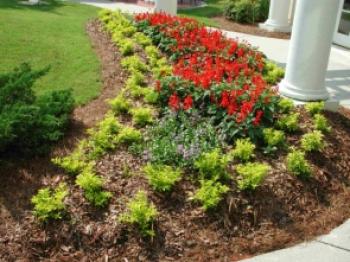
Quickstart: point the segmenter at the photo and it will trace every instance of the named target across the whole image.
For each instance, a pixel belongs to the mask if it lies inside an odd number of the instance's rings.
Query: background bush
[[[73,109],[74,103],[72,96],[71,91],[67,90],[53,91],[37,98],[32,88],[33,82],[46,73],[48,69],[33,71],[28,64],[23,64],[12,72],[6,73],[0,75],[0,152],[4,152],[8,149],[31,153],[40,153],[47,150],[50,144],[60,139],[63,135],[63,131],[68,122],[70,113]]]
[[[269,0],[228,0],[226,4],[225,13],[226,18],[233,21],[241,23],[247,23],[251,24],[264,21],[267,19],[269,10]]]

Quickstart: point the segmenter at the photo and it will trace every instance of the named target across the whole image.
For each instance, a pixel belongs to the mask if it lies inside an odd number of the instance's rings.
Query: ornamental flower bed
[[[198,110],[202,116],[212,116],[215,123],[219,123],[227,134],[242,135],[248,133],[253,136],[257,129],[272,122],[273,110],[278,99],[275,92],[264,80],[263,73],[266,68],[266,61],[263,54],[245,43],[241,43],[235,40],[226,38],[222,33],[216,30],[210,30],[192,19],[175,17],[162,13],[154,14],[138,14],[135,18],[137,28],[149,36],[169,58],[173,63],[173,76],[165,77],[158,82],[156,88],[160,95],[160,99],[164,107],[168,105],[173,111],[186,110]]]

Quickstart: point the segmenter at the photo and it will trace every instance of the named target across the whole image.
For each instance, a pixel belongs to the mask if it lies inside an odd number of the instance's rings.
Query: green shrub
[[[35,81],[47,72],[47,69],[39,71],[33,71],[28,64],[22,64],[20,67],[9,73],[0,74],[0,153],[10,148],[12,152],[19,151],[31,154],[47,152],[51,145],[62,137],[65,129],[69,121],[69,115],[73,109],[74,103],[71,91],[67,90],[63,90],[50,92],[40,97],[36,97],[32,88]]]
[[[270,168],[268,165],[261,163],[247,163],[245,164],[241,164],[236,167],[236,170],[239,176],[238,181],[238,188],[241,190],[253,190],[261,184],[264,180],[267,175]]]
[[[277,122],[277,127],[287,132],[294,132],[298,130],[299,128],[299,118],[300,114],[298,113],[295,113],[287,115],[281,117]]]
[[[127,56],[133,54],[134,52],[134,43],[129,39],[123,39],[119,41],[118,46],[120,51],[123,56]]]
[[[154,190],[162,192],[170,191],[175,183],[179,181],[180,180],[182,175],[180,170],[172,168],[171,166],[149,164],[144,167],[144,171],[148,180],[150,184],[154,189]]]
[[[278,146],[283,146],[285,143],[285,135],[283,131],[272,129],[274,128],[265,128],[263,131],[264,142],[268,145],[267,146],[265,150],[268,153],[275,151],[276,151]]]
[[[148,202],[146,193],[143,191],[139,191],[131,201],[127,204],[128,212],[120,216],[119,221],[123,222],[137,225],[140,231],[143,236],[149,236],[154,237],[155,233],[153,229],[153,223],[156,218],[158,214],[157,210],[153,204]]]
[[[305,104],[305,108],[308,113],[310,113],[313,117],[313,115],[322,113],[323,109],[324,111],[325,103],[322,101],[318,102],[310,102]]]
[[[127,57],[126,57],[121,60],[121,64],[124,69],[126,69],[131,72],[136,71],[145,72],[148,70],[147,65],[142,62],[140,58],[136,55],[131,56]]]
[[[269,0],[228,0],[225,9],[225,15],[227,19],[242,23],[248,23],[253,24],[259,22],[265,21],[268,16],[269,4]]]
[[[310,166],[305,158],[305,153],[302,151],[298,150],[294,150],[288,154],[287,157],[287,170],[293,174],[297,176],[308,178],[311,174],[311,170]]]
[[[127,85],[130,84],[128,85],[134,84],[139,85],[143,85],[145,82],[145,75],[142,73],[138,71],[134,71],[136,70],[132,71],[130,76],[129,77],[127,81]]]
[[[151,91],[148,91],[144,92],[145,96],[144,97],[144,101],[149,104],[156,104],[158,101],[159,97],[159,93],[155,91],[148,89],[146,89]]]
[[[254,155],[255,145],[251,142],[249,138],[245,139],[240,139],[236,140],[235,147],[233,150],[231,150],[229,154],[235,159],[238,159],[242,161],[247,161],[251,159]]]
[[[151,108],[147,108],[145,107],[143,108],[136,108],[131,110],[131,112],[133,119],[133,123],[138,126],[143,127],[149,124],[153,123],[153,111]]]
[[[212,180],[201,180],[200,183],[201,185],[199,189],[198,189],[193,197],[193,201],[194,200],[201,202],[203,209],[206,211],[214,208],[219,204],[223,197],[223,195],[229,191],[229,188],[225,185],[224,185],[219,182]]]
[[[315,151],[319,151],[323,149],[324,147],[323,135],[320,131],[316,130],[316,131],[311,132],[303,135],[301,139],[301,146],[306,152]]]
[[[49,188],[40,189],[36,195],[32,197],[31,201],[34,205],[34,210],[33,212],[36,217],[44,223],[50,219],[61,219],[65,208],[64,200],[68,193],[66,184],[62,183],[57,187],[53,191]]]
[[[228,175],[226,170],[228,162],[228,157],[222,154],[220,149],[216,149],[212,151],[207,153],[202,154],[200,158],[195,162],[195,166],[199,171],[200,174],[203,179],[208,179],[215,180],[224,178],[224,179],[228,178]]]
[[[291,112],[291,111],[294,107],[294,103],[291,99],[284,98],[280,99],[280,100],[278,104],[279,111],[282,113],[286,113],[287,114]]]
[[[125,98],[123,94],[119,94],[117,97],[109,101],[109,105],[110,104],[113,111],[115,113],[118,115],[121,114],[128,113],[128,112],[131,107],[131,105],[127,99],[128,98]]]
[[[278,83],[284,76],[284,69],[279,67],[274,63],[270,61],[267,61],[265,69],[266,69],[263,73],[265,81],[268,83],[273,85]]]
[[[147,48],[147,47],[152,45],[152,40],[148,37],[142,33],[140,32],[136,32],[133,36],[134,41],[138,44],[142,46]]]
[[[154,46],[152,45],[150,45],[145,48],[145,52],[148,58],[151,59],[151,58],[158,59],[160,56],[159,50]]]
[[[313,117],[313,120],[314,128],[325,133],[329,133],[331,130],[331,128],[327,120],[323,115],[319,114],[315,114]]]
[[[123,127],[117,137],[117,139],[118,143],[130,145],[134,143],[136,143],[141,142],[142,138],[142,135],[140,131],[135,129],[134,128],[125,126],[126,127]]]
[[[94,205],[98,207],[105,207],[112,195],[110,192],[104,191],[102,190],[103,184],[104,183],[102,177],[98,176],[94,173],[92,169],[87,169],[77,176],[76,183],[78,185],[84,190],[84,194],[87,200]]]
[[[88,130],[88,132],[90,135],[88,142],[89,152],[89,159],[97,159],[108,151],[114,149],[118,141],[117,136],[122,127],[111,112],[109,112],[104,119],[100,122],[96,128]]]

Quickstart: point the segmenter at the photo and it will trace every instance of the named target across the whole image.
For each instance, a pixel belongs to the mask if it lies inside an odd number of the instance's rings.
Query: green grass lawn
[[[222,15],[222,14],[224,10],[224,4],[226,0],[206,0],[207,6],[185,10],[179,10],[178,14],[185,16],[194,18],[207,25],[210,26],[218,27],[217,23],[211,19],[213,17]]]
[[[74,93],[75,98],[78,104],[82,104],[99,95],[102,86],[100,79],[100,63],[90,44],[89,39],[85,32],[85,25],[88,19],[96,17],[98,9],[90,6],[58,1],[56,3],[46,0],[50,4],[30,7],[18,4],[16,0],[0,0],[0,72],[10,71],[21,63],[26,62],[30,63],[35,70],[50,65],[51,67],[49,73],[40,79],[35,85],[35,89],[39,95],[49,90],[54,90],[72,88]]]

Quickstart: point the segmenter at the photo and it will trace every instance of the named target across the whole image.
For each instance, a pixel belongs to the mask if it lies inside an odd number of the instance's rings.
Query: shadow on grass
[[[1,0],[0,3],[0,9],[20,9],[24,10],[26,9],[30,10],[34,10],[46,12],[51,12],[58,8],[63,6],[64,2],[60,0],[42,0],[40,1],[42,2],[37,5],[27,5],[20,2],[26,2],[29,0]]]

